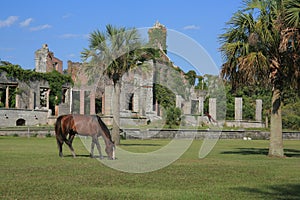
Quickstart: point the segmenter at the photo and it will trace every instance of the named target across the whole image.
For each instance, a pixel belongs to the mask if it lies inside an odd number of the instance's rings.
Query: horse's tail
[[[100,126],[103,130],[105,135],[108,137],[111,142],[112,142],[112,140],[110,132],[107,126],[106,125],[98,115],[96,115],[98,122]]]
[[[65,141],[65,137],[64,137],[61,125],[61,121],[64,116],[64,115],[60,116],[59,116],[56,121],[55,126],[55,131],[57,142],[63,143]]]

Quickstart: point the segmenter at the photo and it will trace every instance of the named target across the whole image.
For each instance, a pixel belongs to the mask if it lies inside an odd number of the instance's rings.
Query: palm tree
[[[112,139],[116,144],[120,144],[120,130],[119,126],[120,120],[120,103],[121,83],[122,77],[125,73],[146,61],[153,58],[155,50],[148,48],[142,44],[140,36],[136,29],[127,29],[123,27],[119,28],[107,24],[105,33],[98,30],[94,31],[90,34],[89,44],[89,49],[85,49],[81,54],[84,61],[89,61],[89,65],[88,69],[90,74],[94,75],[98,73],[105,75],[111,80],[114,88],[113,93],[113,119]]]
[[[272,89],[271,129],[269,152],[269,156],[283,157],[282,123],[281,114],[281,95],[284,87],[291,86],[295,88],[300,88],[299,80],[300,76],[299,61],[299,19],[300,5],[299,1],[287,0],[245,0],[245,9],[234,14],[228,24],[229,28],[227,28],[225,33],[220,36],[222,45],[221,50],[225,59],[225,63],[223,64],[221,73],[223,77],[231,82],[233,89],[241,85],[254,84],[261,86],[270,85]]]

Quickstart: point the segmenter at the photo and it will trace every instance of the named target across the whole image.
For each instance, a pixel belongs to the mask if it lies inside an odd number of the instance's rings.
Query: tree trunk
[[[113,107],[112,112],[113,110],[113,120],[112,137],[112,141],[117,145],[121,144],[120,143],[120,126],[119,128],[120,120],[120,98],[121,84],[118,82],[117,81],[114,85],[113,102]]]
[[[283,145],[282,130],[282,125],[281,106],[281,93],[280,89],[274,89],[273,91],[272,102],[271,121],[270,140],[269,152],[268,155],[272,157],[284,157]]]

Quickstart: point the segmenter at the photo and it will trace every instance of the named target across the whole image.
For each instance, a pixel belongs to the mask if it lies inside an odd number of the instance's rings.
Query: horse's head
[[[106,146],[105,150],[108,156],[108,159],[113,160],[115,159],[115,146],[113,142],[111,142]]]

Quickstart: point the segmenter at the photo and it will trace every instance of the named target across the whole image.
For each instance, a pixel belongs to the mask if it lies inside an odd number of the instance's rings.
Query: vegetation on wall
[[[67,75],[61,74],[55,70],[45,73],[34,72],[36,71],[22,69],[19,65],[7,64],[9,65],[1,65],[0,68],[0,72],[4,71],[8,74],[6,76],[13,81],[19,80],[20,81],[28,82],[35,81],[39,81],[43,80],[48,81],[50,89],[50,103],[57,105],[61,102],[62,92],[62,86],[65,84],[73,84],[73,82],[71,78],[71,76]]]
[[[154,84],[153,91],[154,89],[154,99],[157,100],[158,104],[162,106],[165,109],[167,109],[171,107],[175,107],[176,101],[176,95],[168,88],[159,84]]]
[[[150,47],[154,48],[154,49],[159,48],[161,47],[157,45],[161,45],[162,50],[166,53],[167,53],[166,38],[166,29],[162,28],[154,28],[149,30],[149,43]]]
[[[189,81],[187,82],[192,86],[196,85],[195,84],[195,83],[197,76],[196,72],[194,70],[190,70],[185,74],[185,78]]]

